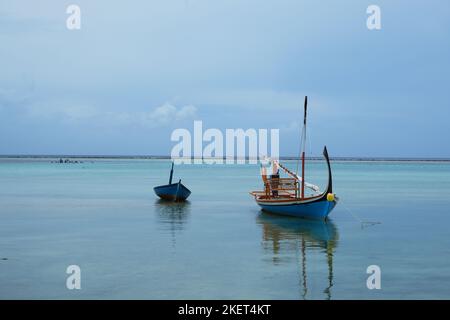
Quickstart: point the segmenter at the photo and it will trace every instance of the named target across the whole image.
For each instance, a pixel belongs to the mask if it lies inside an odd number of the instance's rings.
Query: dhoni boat
[[[174,163],[172,161],[172,165],[169,180],[169,184],[160,186],[154,187],[154,191],[157,196],[164,200],[177,201],[184,201],[190,196],[191,192],[188,188],[181,183],[181,179],[176,183],[172,183]]]
[[[267,176],[267,168],[262,163],[261,174],[264,186],[264,191],[253,191],[249,193],[254,196],[256,203],[265,211],[283,215],[314,219],[326,220],[328,216],[337,203],[338,199],[333,192],[332,185],[332,175],[329,157],[326,145],[323,150],[323,154],[328,168],[328,181],[327,186],[322,192],[318,186],[305,182],[305,155],[306,133],[307,105],[307,97],[305,97],[304,110],[304,116],[302,133],[301,156],[301,177],[296,173],[292,172],[276,160],[268,159],[266,162],[272,166],[272,174]],[[281,178],[279,172],[280,168],[288,177]],[[306,187],[310,191],[310,195],[305,193]]]

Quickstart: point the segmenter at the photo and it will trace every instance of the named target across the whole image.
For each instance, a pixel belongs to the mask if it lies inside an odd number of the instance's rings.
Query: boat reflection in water
[[[176,241],[176,234],[184,229],[189,217],[190,211],[190,201],[179,202],[175,202],[162,200],[156,200],[155,203],[155,210],[157,214],[157,221],[163,231],[167,231],[171,233],[173,245],[175,245]]]
[[[302,219],[278,216],[263,212],[257,217],[257,222],[262,226],[263,234],[263,246],[265,250],[270,250],[273,255],[272,260],[273,264],[279,264],[283,262],[281,258],[287,255],[296,257],[296,261],[299,265],[301,295],[304,300],[308,297],[308,274],[307,263],[308,259],[307,255],[319,252],[324,255],[327,270],[326,281],[326,287],[323,292],[327,300],[331,300],[331,289],[333,285],[333,255],[338,243],[338,231],[335,224],[330,220],[326,221]],[[310,273],[317,270],[311,269]],[[312,282],[317,282],[315,278]]]

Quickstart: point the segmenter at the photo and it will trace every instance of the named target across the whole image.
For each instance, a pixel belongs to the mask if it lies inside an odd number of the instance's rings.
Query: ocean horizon
[[[226,157],[219,158],[207,157],[171,158],[173,157],[166,155],[91,155],[59,154],[46,154],[42,155],[36,154],[0,154],[0,159],[49,159],[53,160],[60,159],[136,159],[153,159],[160,160],[179,159],[190,160],[203,159],[222,160],[226,160]],[[385,157],[381,156],[377,157],[351,156],[340,156],[334,157],[330,156],[330,160],[339,161],[390,161],[435,162],[450,162],[450,158],[442,157],[395,157]],[[280,156],[279,160],[298,160],[300,157],[292,156]],[[315,160],[321,160],[324,158],[320,156],[306,156],[305,159],[314,161]],[[254,159],[254,158],[245,157],[245,158],[234,157],[228,159],[239,160],[241,159],[246,160]],[[261,158],[255,160],[260,160]]]

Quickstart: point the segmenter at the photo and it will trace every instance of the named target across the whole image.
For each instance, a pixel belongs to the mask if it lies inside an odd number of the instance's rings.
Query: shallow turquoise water
[[[97,160],[80,164],[53,164],[47,159],[40,161],[0,161],[0,298],[65,299],[137,298],[142,299],[393,299],[450,298],[450,216],[450,164],[417,162],[332,162],[335,191],[342,200],[331,214],[328,224],[262,214],[248,192],[260,188],[259,168],[255,165],[184,165],[175,167],[175,178],[180,177],[193,193],[185,205],[170,205],[159,202],[152,190],[153,186],[166,183],[171,163],[161,160]],[[366,267],[377,264],[382,269],[381,290],[369,290],[366,286]],[[67,290],[66,285],[66,267],[73,264],[81,267],[81,290]],[[307,169],[308,181],[324,185],[326,177],[324,162],[310,162]],[[382,222],[376,225],[361,227],[358,219]],[[295,162],[287,162],[288,167],[295,168]]]

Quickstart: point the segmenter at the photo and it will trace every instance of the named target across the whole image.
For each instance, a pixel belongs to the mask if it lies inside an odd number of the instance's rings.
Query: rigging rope
[[[297,158],[296,170],[295,175],[298,176],[299,166],[301,155],[303,144],[303,139],[305,132],[304,127],[301,127],[301,134],[299,150],[299,154]]]

